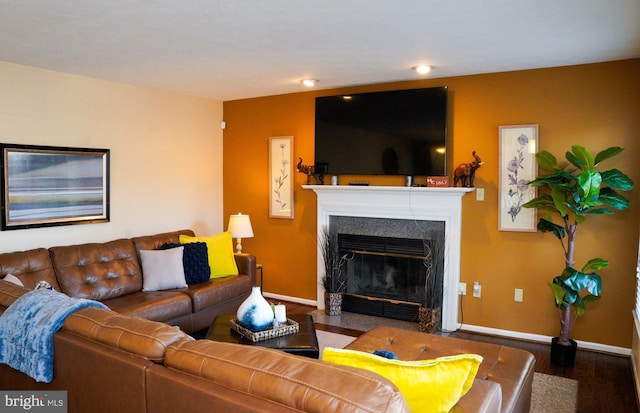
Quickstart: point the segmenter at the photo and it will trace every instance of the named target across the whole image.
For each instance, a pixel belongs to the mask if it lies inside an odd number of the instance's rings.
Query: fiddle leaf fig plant
[[[575,238],[578,225],[584,223],[588,215],[612,214],[617,210],[623,210],[629,207],[629,201],[616,191],[627,191],[633,188],[633,182],[629,177],[617,169],[613,169],[600,172],[597,169],[600,163],[617,155],[624,150],[619,147],[611,147],[600,152],[594,157],[585,147],[576,145],[564,155],[569,163],[561,167],[554,155],[544,150],[535,155],[540,168],[551,172],[537,177],[528,185],[544,189],[543,193],[522,206],[551,213],[540,218],[537,225],[538,231],[551,233],[559,239],[565,255],[565,267],[561,274],[553,278],[552,282],[548,283],[553,293],[556,305],[560,312],[561,331],[557,343],[566,346],[570,345],[570,332],[576,319],[585,313],[586,305],[600,298],[602,287],[602,279],[596,272],[608,266],[608,261],[601,258],[592,258],[579,271],[574,268]],[[574,317],[570,316],[573,308]],[[554,218],[561,223],[554,222]]]

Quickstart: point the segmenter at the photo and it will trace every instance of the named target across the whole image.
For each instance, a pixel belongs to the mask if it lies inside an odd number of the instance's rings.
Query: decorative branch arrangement
[[[353,256],[349,257],[348,253],[340,255],[337,234],[324,228],[322,232],[319,240],[324,262],[325,269],[325,273],[322,279],[322,285],[327,293],[342,293],[346,292],[347,282],[343,269],[347,261],[353,259]]]

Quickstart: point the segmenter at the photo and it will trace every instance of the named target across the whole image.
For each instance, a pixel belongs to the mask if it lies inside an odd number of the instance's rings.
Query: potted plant
[[[325,312],[328,315],[340,315],[341,311],[342,297],[346,289],[346,278],[343,272],[343,268],[347,258],[347,254],[340,255],[338,243],[337,234],[324,229],[322,233],[319,241],[324,264],[325,272],[321,280],[324,288]]]
[[[536,228],[541,232],[550,232],[558,238],[564,251],[565,269],[548,283],[553,293],[560,316],[560,335],[552,339],[551,358],[552,363],[562,366],[573,366],[577,344],[570,337],[571,328],[578,317],[585,313],[586,305],[600,298],[602,283],[601,277],[595,272],[608,266],[608,261],[601,258],[592,258],[577,271],[574,259],[576,231],[579,224],[583,224],[589,215],[613,214],[615,210],[625,210],[629,205],[629,201],[615,190],[627,191],[633,188],[633,182],[629,177],[617,169],[613,169],[600,172],[596,170],[600,163],[619,154],[624,149],[617,147],[611,147],[600,152],[594,156],[582,146],[575,145],[565,156],[569,163],[561,168],[555,156],[545,150],[536,154],[536,159],[540,168],[552,172],[537,177],[529,185],[547,190],[522,206],[528,208],[533,208],[551,213],[540,218]],[[560,224],[556,224],[553,217],[560,220]]]
[[[424,289],[420,295],[420,306],[418,310],[419,324],[419,329],[421,332],[432,333],[439,330],[441,322],[442,300],[442,281],[444,266],[444,240],[442,234],[432,233],[424,240],[425,252],[424,264],[426,271],[426,276]]]

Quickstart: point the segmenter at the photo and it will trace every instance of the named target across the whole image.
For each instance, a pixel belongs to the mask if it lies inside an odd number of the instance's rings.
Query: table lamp
[[[242,252],[241,238],[251,238],[254,236],[249,216],[239,213],[236,215],[231,215],[229,219],[228,226],[228,231],[232,233],[232,237],[237,238],[236,250],[237,254]]]

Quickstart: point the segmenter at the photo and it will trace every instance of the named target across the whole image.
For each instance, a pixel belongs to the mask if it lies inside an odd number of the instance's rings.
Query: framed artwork
[[[0,147],[2,154],[1,166],[2,178],[1,184],[2,196],[1,206],[2,212],[2,230],[8,230],[50,226],[105,222],[109,222],[109,150],[27,145],[7,144],[1,143]]]
[[[535,180],[537,169],[535,155],[538,149],[538,125],[534,124],[499,126],[499,231],[510,231],[536,232],[537,209],[522,208],[522,205],[536,196],[536,188],[529,187],[528,182]]]
[[[271,137],[269,144],[269,189],[270,193],[269,198],[269,216],[273,218],[279,218],[294,219],[294,206],[293,165],[292,161],[293,157],[293,136],[285,136],[283,137]]]

